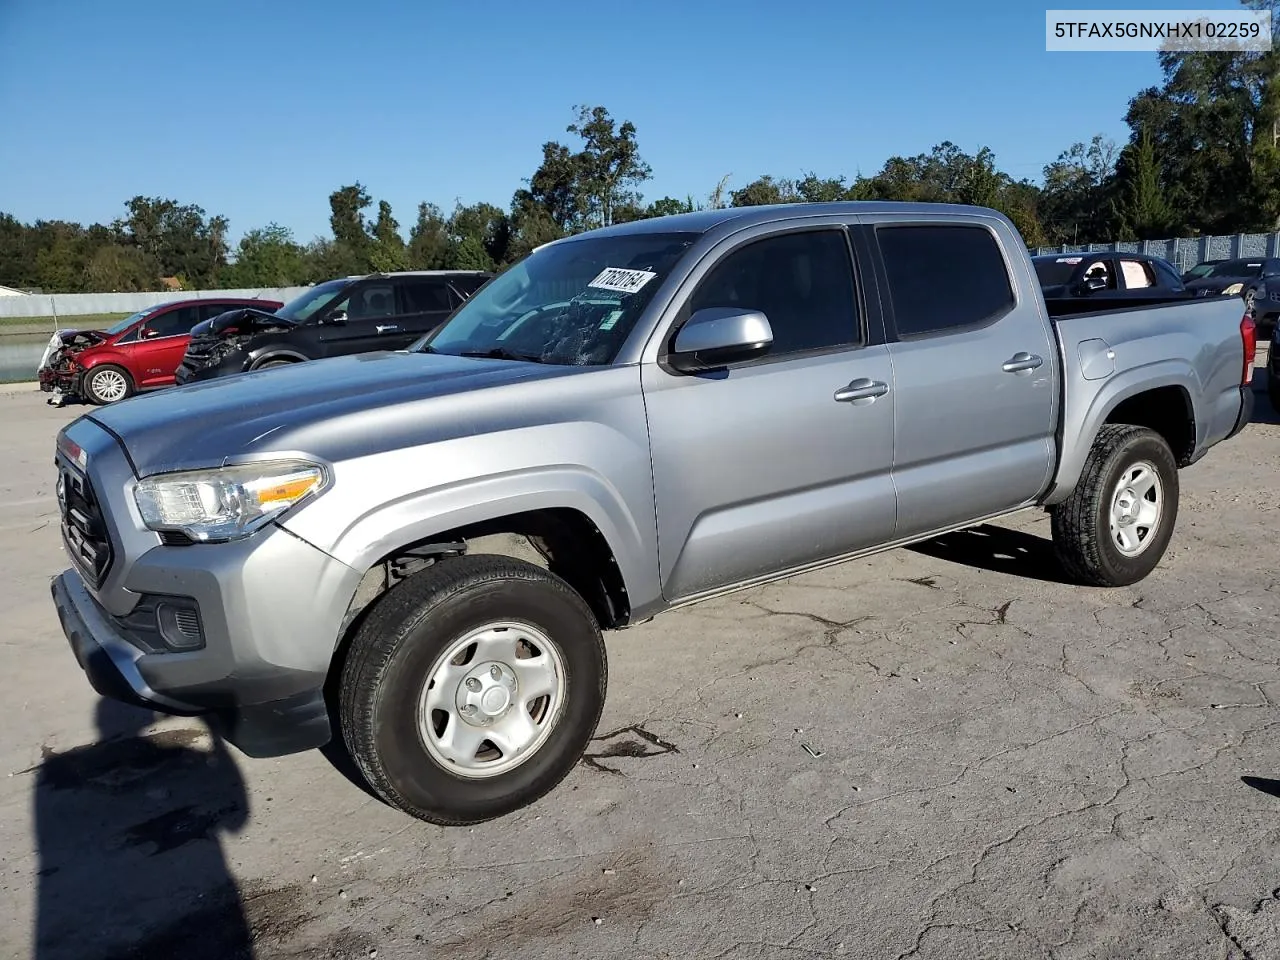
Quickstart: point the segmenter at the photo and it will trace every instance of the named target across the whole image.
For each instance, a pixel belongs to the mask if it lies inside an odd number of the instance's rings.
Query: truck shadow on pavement
[[[1070,583],[1055,556],[1051,541],[1023,531],[984,524],[979,526],[944,535],[904,548],[922,555],[979,569],[1047,582]]]
[[[45,747],[43,762],[31,770],[36,776],[33,814],[39,862],[33,958],[42,960],[157,960],[180,957],[184,960],[246,960],[253,957],[252,935],[239,891],[229,869],[218,835],[240,831],[247,821],[249,809],[245,785],[224,744],[203,725],[142,735],[154,718],[152,712],[101,699],[96,713],[100,741],[60,753]],[[211,749],[193,749],[194,743],[211,739]]]

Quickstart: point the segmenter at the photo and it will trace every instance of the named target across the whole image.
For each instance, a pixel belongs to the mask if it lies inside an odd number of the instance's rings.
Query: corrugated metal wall
[[[168,291],[133,293],[73,294],[32,295],[0,298],[0,318],[49,317],[69,317],[99,314],[128,314],[165,302],[184,299],[224,297],[243,297],[269,299],[286,302],[304,291],[308,287],[287,287],[226,290]]]

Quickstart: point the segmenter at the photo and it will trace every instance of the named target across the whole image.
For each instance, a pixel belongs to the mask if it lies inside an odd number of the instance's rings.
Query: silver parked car
[[[314,361],[263,376],[238,374],[89,412],[56,439],[63,537],[73,565],[51,585],[57,612],[81,666],[99,692],[174,713],[211,713],[243,752],[260,757],[320,746],[339,734],[377,795],[416,817],[443,824],[473,823],[510,812],[552,790],[579,760],[602,712],[608,671],[601,634],[721,593],[980,523],[1028,507],[1048,508],[1061,563],[1083,585],[1118,586],[1146,578],[1166,550],[1179,508],[1179,471],[1250,420],[1254,328],[1235,297],[1090,312],[1088,301],[1045,302],[1023,242],[1007,218],[987,208],[889,203],[838,203],[719,210],[629,223],[547,244],[490,282],[442,326],[409,349]]]

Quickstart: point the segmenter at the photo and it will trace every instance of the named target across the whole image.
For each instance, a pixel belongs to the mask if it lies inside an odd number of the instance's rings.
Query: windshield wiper
[[[497,359],[538,363],[542,362],[542,357],[515,352],[503,347],[495,347],[484,350],[475,350],[463,351],[458,355],[463,357]]]

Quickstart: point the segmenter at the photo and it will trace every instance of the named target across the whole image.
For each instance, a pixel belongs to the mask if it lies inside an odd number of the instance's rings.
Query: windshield
[[[1034,266],[1041,288],[1066,284],[1074,271],[1084,258],[1080,256],[1062,256],[1060,257],[1032,258]]]
[[[277,310],[274,315],[283,319],[298,322],[304,321],[332,301],[335,296],[349,285],[353,281],[346,279],[325,282],[309,289]]]
[[[698,235],[690,233],[636,234],[582,238],[543,247],[505,271],[474,295],[435,333],[412,348],[435,353],[513,359],[564,365],[604,365],[612,362],[650,298]]]
[[[1189,280],[1197,279],[1211,275],[1217,264],[1213,263],[1202,263],[1193,267],[1185,274],[1184,279]]]
[[[119,321],[104,330],[107,335],[115,335],[124,332],[132,325],[154,312],[160,307],[154,306],[133,314]]]

